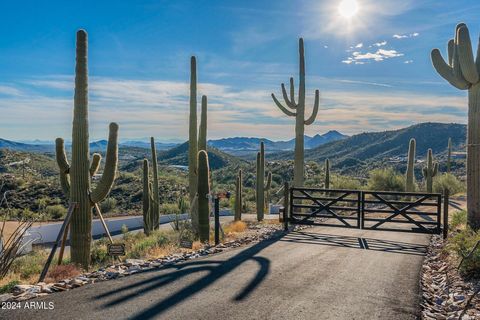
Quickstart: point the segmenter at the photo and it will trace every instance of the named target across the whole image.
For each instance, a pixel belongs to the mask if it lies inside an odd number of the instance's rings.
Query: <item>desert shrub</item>
[[[461,210],[453,213],[452,218],[451,216],[450,227],[451,229],[455,229],[461,226],[465,226],[467,223],[467,213],[465,210]]]
[[[90,255],[92,264],[100,264],[100,265],[104,263],[110,259],[107,252],[107,243],[105,239],[102,239],[98,241],[94,241],[92,247]]]
[[[80,274],[81,273],[80,271],[75,265],[71,264],[66,264],[64,265],[55,265],[51,267],[47,275],[47,282],[57,282],[61,280],[74,277]]]
[[[160,205],[160,213],[163,214],[167,215],[168,214],[176,214],[180,213],[180,211],[177,204],[175,203],[165,203]]]
[[[453,235],[448,241],[447,246],[447,250],[452,251],[459,256],[459,258],[465,257],[470,254],[472,250],[480,240],[480,233],[477,233],[467,226],[466,228]],[[480,247],[478,247],[472,254],[469,258],[465,258],[460,268],[461,272],[467,275],[480,275]]]
[[[395,170],[391,168],[384,169],[377,169],[370,171],[367,186],[369,190],[376,191],[404,191],[404,177],[401,175],[395,172]]]
[[[247,225],[245,222],[241,221],[236,221],[231,223],[230,223],[224,227],[224,230],[225,234],[238,233],[243,232],[247,229]]]
[[[121,233],[122,233],[124,237],[128,234],[128,230],[129,231],[127,226],[124,224],[121,226]]]
[[[67,209],[64,206],[60,205],[53,205],[51,206],[47,206],[45,209],[47,215],[52,219],[61,219],[65,217],[67,213]]]
[[[11,272],[19,274],[21,279],[27,279],[34,275],[38,274],[41,272],[47,257],[47,253],[42,250],[35,250],[27,254],[16,259],[12,264],[11,268]]]
[[[123,172],[119,175],[121,176],[118,178],[121,183],[125,183],[134,182],[136,179],[136,175],[133,173],[127,172]]]
[[[460,181],[453,175],[451,174],[446,173],[435,177],[433,180],[433,192],[438,193],[443,193],[444,189],[448,189],[451,196],[452,195],[465,191],[465,184]]]
[[[361,185],[359,181],[353,178],[347,176],[337,175],[333,175],[331,178],[331,189],[344,189],[357,190],[361,189]]]
[[[0,286],[0,294],[2,294],[10,292],[16,285],[20,284],[20,281],[16,280],[13,280],[2,286]]]
[[[108,196],[105,200],[100,203],[100,207],[102,211],[102,213],[107,213],[113,210],[117,204],[117,200],[113,198],[109,197]]]

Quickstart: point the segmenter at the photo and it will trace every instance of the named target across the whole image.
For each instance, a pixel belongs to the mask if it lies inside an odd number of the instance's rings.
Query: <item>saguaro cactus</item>
[[[270,196],[271,187],[272,183],[272,173],[269,171],[267,174],[267,181],[266,181],[264,190],[265,194],[265,209],[268,215],[269,212]]]
[[[87,269],[90,261],[92,210],[93,205],[103,200],[109,193],[113,184],[117,167],[118,149],[117,143],[118,127],[117,123],[111,123],[109,127],[109,134],[104,172],[100,180],[94,189],[90,190],[91,177],[98,169],[101,159],[100,154],[94,154],[91,163],[90,160],[88,134],[88,82],[87,59],[87,33],[83,30],[78,30],[76,38],[76,57],[75,80],[74,108],[72,138],[72,155],[71,164],[68,162],[64,146],[64,139],[56,138],[56,158],[60,171],[60,181],[65,194],[72,203],[77,203],[72,217],[71,224],[71,261]]]
[[[198,152],[197,129],[197,81],[196,64],[196,60],[195,56],[191,56],[191,60],[190,97],[189,125],[189,191],[190,203],[194,200],[197,189],[196,182],[197,184],[197,165],[198,157],[197,152]]]
[[[325,189],[329,189],[330,187],[330,165],[328,157],[325,161],[324,171],[325,169],[324,176],[324,187]]]
[[[264,183],[265,173],[265,159],[264,142],[260,142],[260,152],[257,153],[257,157],[256,164],[257,162],[256,171],[256,204],[257,220],[261,222],[264,218],[264,213],[265,195],[264,191],[265,187]]]
[[[428,148],[427,159],[427,166],[423,168],[423,174],[426,182],[426,186],[427,192],[431,193],[432,192],[433,182],[433,177],[437,174],[438,170],[438,164],[436,161],[434,164],[433,159],[432,150]]]
[[[468,225],[475,230],[480,229],[480,121],[480,49],[477,50],[476,61],[474,61],[472,46],[468,29],[464,23],[460,23],[456,27],[454,39],[451,39],[448,43],[448,64],[443,58],[438,48],[431,51],[431,57],[433,65],[437,72],[446,80],[455,87],[461,90],[468,90],[468,119],[467,142],[467,215]]]
[[[159,190],[158,171],[157,158],[155,142],[153,137],[151,137],[151,149],[152,161],[153,177],[152,186],[151,190],[153,194],[152,195],[153,202],[151,203],[152,217],[153,229],[158,229],[159,227],[160,211]]]
[[[315,90],[315,100],[312,114],[309,118],[305,120],[305,70],[304,47],[304,43],[302,37],[299,40],[299,54],[300,58],[299,73],[299,87],[298,103],[295,102],[294,82],[293,78],[290,78],[290,98],[288,97],[287,92],[283,83],[281,85],[283,97],[285,101],[286,107],[280,103],[273,93],[271,95],[273,100],[280,110],[284,112],[288,116],[295,117],[296,121],[295,130],[295,146],[294,169],[294,186],[299,187],[303,186],[304,182],[304,137],[305,125],[310,125],[314,122],[318,112],[319,102],[319,90]]]
[[[198,182],[197,186],[198,190],[198,209],[199,231],[200,242],[205,242],[209,240],[209,233],[210,229],[209,222],[209,201],[208,196],[210,193],[209,174],[210,176],[209,168],[207,151],[202,150],[198,152]]]
[[[414,166],[415,162],[416,144],[416,140],[412,138],[409,143],[408,156],[407,168],[406,172],[405,185],[405,191],[408,192],[414,192],[415,190]]]
[[[201,110],[201,116],[199,129],[198,142],[198,151],[203,150],[207,150],[207,96],[203,95],[202,97]]]
[[[236,188],[235,193],[235,214],[234,219],[235,221],[239,221],[241,220],[242,206],[243,200],[242,202],[243,192],[243,187],[242,170],[240,169],[239,168],[238,173],[235,185]]]
[[[450,173],[451,171],[451,162],[452,146],[452,142],[450,137],[448,140],[448,146],[447,163],[447,173]]]
[[[148,235],[152,232],[154,223],[153,219],[152,210],[152,205],[153,201],[152,194],[152,186],[149,180],[149,164],[147,159],[144,159],[143,164],[143,192],[142,196],[143,210],[144,234]]]

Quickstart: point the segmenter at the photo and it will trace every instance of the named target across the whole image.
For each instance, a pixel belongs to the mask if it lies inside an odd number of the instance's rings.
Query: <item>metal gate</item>
[[[441,233],[441,226],[442,195],[434,193],[417,193],[374,191],[366,191],[331,189],[303,188],[290,188],[289,197],[289,222],[296,224],[304,224],[391,231],[426,233]]]

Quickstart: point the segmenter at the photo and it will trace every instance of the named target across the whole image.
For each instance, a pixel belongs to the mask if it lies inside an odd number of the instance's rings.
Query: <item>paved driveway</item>
[[[216,319],[378,319],[416,319],[419,314],[419,277],[424,253],[429,240],[428,235],[326,227],[315,227],[282,235],[274,239],[245,247],[230,250],[220,254],[121,279],[90,285],[64,293],[55,294],[35,301],[54,302],[55,310],[23,311],[0,311],[11,319]]]

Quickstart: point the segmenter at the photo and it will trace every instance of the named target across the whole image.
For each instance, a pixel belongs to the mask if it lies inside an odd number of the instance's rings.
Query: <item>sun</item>
[[[338,11],[341,16],[347,19],[351,18],[357,14],[359,10],[359,6],[357,1],[355,0],[342,0],[338,7]]]

